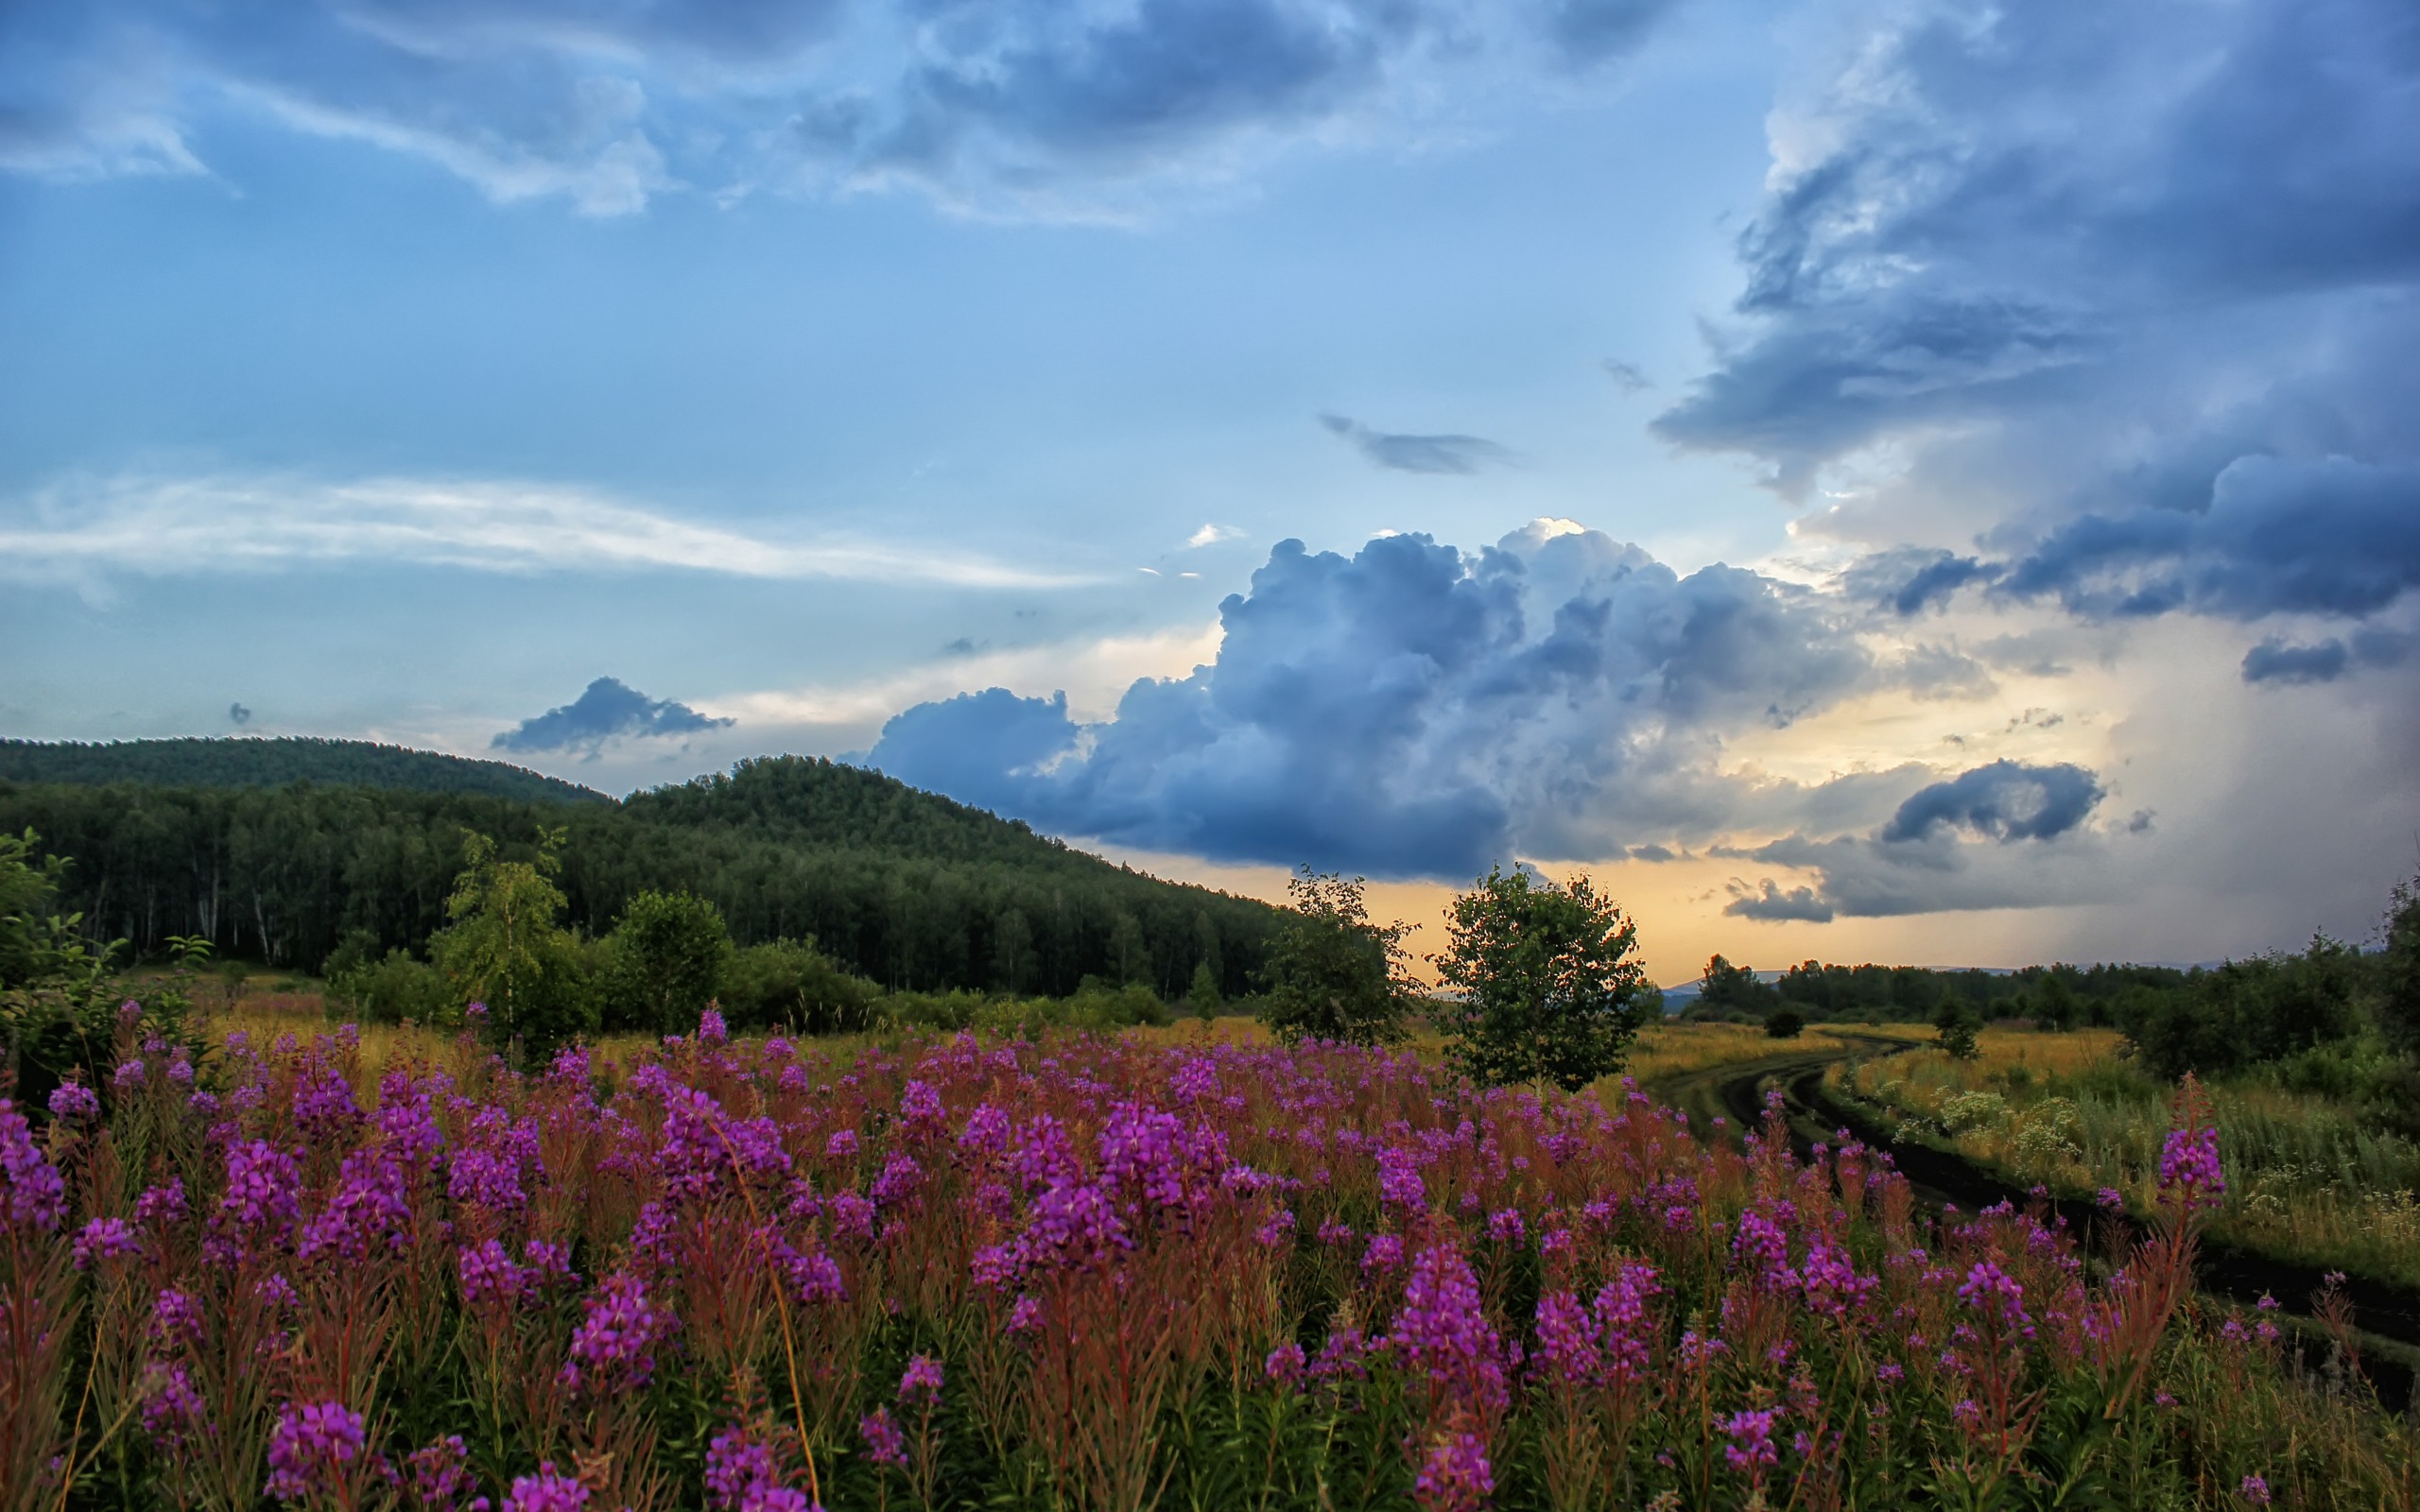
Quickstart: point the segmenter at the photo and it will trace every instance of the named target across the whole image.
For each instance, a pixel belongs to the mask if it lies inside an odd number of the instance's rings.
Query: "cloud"
[[[775,579],[832,578],[1008,588],[1069,585],[1089,579],[903,544],[852,541],[805,541],[749,534],[730,527],[656,513],[593,491],[559,485],[396,478],[331,483],[282,477],[121,478],[54,485],[0,516],[0,575],[19,580],[79,579],[109,572],[168,576],[348,562],[413,563],[502,573],[682,570]]]
[[[2247,652],[2241,663],[2241,677],[2246,683],[2307,684],[2331,682],[2356,667],[2386,667],[2399,665],[2410,658],[2413,638],[2390,631],[2365,630],[2347,639],[2332,638],[2311,644],[2292,644],[2277,637],[2267,638]]]
[[[1415,534],[1374,539],[1350,558],[1281,542],[1244,593],[1224,601],[1216,660],[1186,676],[1135,680],[1107,720],[1078,721],[1047,699],[982,692],[912,708],[888,725],[869,759],[895,776],[1073,834],[1219,859],[1341,867],[1381,876],[1471,877],[1496,860],[1601,859],[1631,844],[1681,845],[1741,823],[1878,822],[1914,784],[1907,772],[1858,775],[1814,785],[1723,772],[1725,738],[1778,729],[1879,683],[1875,660],[1841,606],[1811,590],[1722,565],[1684,576],[1602,534],[1543,521],[1472,555]]]
[[[2413,553],[2387,515],[2420,458],[2420,383],[2407,358],[2420,339],[2420,187],[2408,145],[2420,137],[2414,13],[2403,0],[2159,0],[2119,8],[2066,0],[1980,10],[1943,0],[1840,0],[1806,8],[1790,24],[1796,70],[1767,123],[1772,160],[1764,201],[1738,243],[1747,288],[1715,336],[1712,368],[1654,422],[1668,440],[1759,458],[1775,489],[1803,500],[1824,473],[1861,483],[1818,524],[1832,536],[1888,546],[1922,541],[1965,557],[1963,533],[2040,542],[2021,570],[2030,590],[2090,596],[2096,612],[2187,610],[2248,617],[2288,603],[2360,614],[2407,585]],[[2271,572],[2244,553],[2278,540],[2290,557]],[[2384,559],[2360,568],[2357,542],[2383,540]],[[2289,518],[2299,498],[2312,517],[2299,532]],[[1937,600],[1916,584],[1909,612]]]
[[[1512,455],[1496,443],[1478,437],[1457,435],[1418,435],[1379,433],[1357,421],[1342,416],[1324,414],[1319,417],[1322,425],[1352,445],[1374,465],[1392,470],[1429,474],[1471,474],[1484,467],[1511,462]]]
[[[1125,213],[1153,182],[1227,179],[1296,146],[1351,143],[1380,122],[1417,134],[1433,116],[1448,137],[1509,78],[1547,79],[1635,51],[1675,0],[1533,0],[1477,9],[1454,0],[1141,0],[1118,5],[1041,0],[764,0],[760,3],[581,5],[569,0],[299,0],[275,11],[130,0],[112,6],[21,6],[0,10],[0,166],[57,178],[207,171],[204,143],[218,121],[239,118],[425,160],[501,202],[549,197],[596,216],[635,214],[665,194],[699,192],[725,199],[775,187],[845,191],[899,184],[976,213],[1091,217]]]
[[[1626,361],[1607,358],[1600,365],[1603,369],[1625,393],[1636,393],[1653,387],[1653,383],[1638,366]]]
[[[233,724],[239,727],[248,725],[252,716],[252,711],[235,700],[229,706],[228,718]]]
[[[1783,891],[1772,878],[1763,879],[1758,889],[1750,889],[1740,883],[1732,885],[1733,900],[1722,909],[1724,915],[1769,922],[1792,920],[1827,923],[1835,918],[1835,909],[1820,899],[1811,887],[1802,886]]]
[[[2230,462],[2217,476],[2205,509],[2142,508],[2117,515],[2086,514],[2065,524],[2009,567],[1999,587],[2014,596],[2055,595],[2076,612],[2096,616],[2153,614],[2180,609],[2243,621],[2287,612],[2360,618],[2386,609],[2420,580],[2420,462],[2374,466],[2336,456],[2309,463],[2252,455]]]
[[[609,739],[673,736],[729,727],[734,719],[710,717],[674,700],[652,700],[609,676],[594,680],[576,701],[525,720],[512,730],[494,735],[491,748],[524,754],[581,750],[596,751]]]
[[[1878,836],[1885,844],[1925,839],[1943,827],[1962,827],[2004,842],[2052,839],[2081,824],[2104,794],[2094,773],[2068,763],[2040,767],[2002,759],[1919,791],[1904,802]]]
[[[1214,524],[1205,524],[1188,538],[1185,542],[1187,549],[1199,549],[1224,541],[1242,539],[1245,533],[1240,528]]]

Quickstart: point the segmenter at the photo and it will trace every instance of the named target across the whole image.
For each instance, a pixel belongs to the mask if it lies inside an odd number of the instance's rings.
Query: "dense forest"
[[[2030,966],[2014,971],[1943,970],[1908,966],[1830,964],[1809,960],[1789,969],[1770,984],[1718,955],[1709,963],[1698,1001],[1700,1017],[1754,1018],[1781,1005],[1794,1008],[1809,1021],[1916,1022],[1929,1020],[1947,997],[1989,1017],[2056,1020],[2062,1026],[2116,1023],[2121,1004],[2147,993],[2163,994],[2181,988],[2193,973],[2171,967],[2112,964]]]
[[[277,787],[298,782],[490,796],[536,802],[611,802],[605,794],[518,766],[370,742],[305,737],[183,738],[103,743],[44,742],[0,738],[0,781],[35,784],[103,784],[128,782],[159,786],[226,788]]]
[[[200,936],[224,954],[316,971],[342,945],[357,955],[426,948],[463,862],[466,833],[493,836],[506,860],[532,858],[548,831],[562,830],[560,882],[574,927],[601,936],[642,891],[687,891],[716,903],[739,945],[809,937],[836,965],[894,990],[956,989],[1065,996],[1090,976],[1179,997],[1204,964],[1224,994],[1249,991],[1279,918],[1269,904],[1150,877],[876,773],[819,759],[782,757],[743,762],[734,771],[627,799],[567,802],[460,788],[430,792],[426,768],[407,768],[408,786],[381,784],[382,756],[364,756],[356,782],[221,786],[201,773],[179,784],[0,782],[0,833],[36,833],[43,850],[68,858],[60,904],[83,914],[84,933],[153,954],[172,936]],[[236,747],[273,742],[187,742],[204,769]],[[88,755],[105,771],[123,747],[41,747]],[[333,764],[348,743],[315,742]]]

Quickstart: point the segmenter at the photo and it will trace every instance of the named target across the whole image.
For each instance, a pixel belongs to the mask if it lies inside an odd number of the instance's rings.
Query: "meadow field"
[[[2122,1038],[2111,1029],[2046,1033],[2018,1028],[1990,1028],[1979,1034],[1977,1057],[1963,1061],[1931,1048],[1833,1069],[1831,1086],[1881,1110],[1900,1134],[1932,1140],[2022,1184],[2040,1183],[2066,1196],[2113,1192],[2135,1213],[2149,1212],[2155,1200],[2170,1090],[2126,1059]],[[2374,1126],[2340,1100],[2238,1076],[2209,1086],[2229,1187],[2211,1219],[2211,1233],[2253,1249],[2320,1266],[2420,1285],[2420,1145]]]
[[[2190,1235],[2218,1196],[2214,1128],[2195,1123],[2162,1142],[2139,1244],[2089,1267],[2067,1234],[2009,1210],[1928,1220],[1900,1179],[1854,1143],[1797,1162],[1774,1130],[1732,1151],[1618,1081],[1576,1094],[1474,1088],[1417,1051],[1274,1045],[1243,1021],[1020,1040],[969,1035],[838,1043],[699,1036],[572,1050],[516,1071],[464,1034],[318,1025],[299,992],[213,1014],[208,1062],[129,1012],[107,1089],[62,1088],[41,1129],[5,1110],[9,1506],[600,1509],[1433,1507],[2409,1507],[2420,1439],[2342,1368],[2295,1348],[2258,1313],[2238,1316],[2189,1297]],[[1745,1039],[1658,1029],[1647,1051],[1701,1069]]]

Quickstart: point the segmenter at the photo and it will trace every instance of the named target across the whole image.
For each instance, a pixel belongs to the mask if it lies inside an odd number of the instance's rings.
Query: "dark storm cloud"
[[[1959,588],[1995,577],[1996,571],[1972,557],[1962,557],[1945,551],[1918,548],[1903,548],[1868,553],[1842,574],[1842,587],[1851,593],[1886,607],[1904,619],[1945,604]]]
[[[888,725],[870,759],[895,776],[1064,832],[1219,858],[1340,867],[1378,875],[1466,878],[1509,858],[1585,859],[1619,853],[1634,836],[1648,853],[1749,816],[1808,823],[1887,812],[1911,786],[1903,774],[1864,775],[1813,787],[1747,783],[1718,769],[1725,735],[1783,726],[1876,682],[1875,663],[1828,598],[1750,572],[1715,565],[1685,577],[1597,532],[1557,534],[1538,525],[1472,555],[1416,535],[1374,540],[1350,558],[1286,541],[1221,611],[1225,634],[1217,662],[1184,679],[1137,681],[1108,723],[1079,727],[1057,700],[1019,698],[998,689],[909,710]]]
[[[2070,764],[2038,766],[2003,759],[1927,787],[1908,799],[1877,836],[1886,844],[1925,839],[1942,827],[1962,827],[2004,842],[2052,839],[2082,823],[2104,794],[2094,773]]]
[[[2374,573],[2229,573],[2209,529],[2152,510],[2209,511],[2234,471],[2262,460],[2277,471],[2258,481],[2342,499],[2357,468],[2393,474],[2420,458],[2420,388],[2406,357],[2420,335],[2420,184],[2409,146],[2420,137],[2420,10],[2402,0],[2156,0],[2119,8],[2068,0],[1991,9],[1848,0],[1818,10],[1840,42],[1833,62],[1787,91],[1774,115],[1775,184],[1739,245],[1748,284],[1709,371],[1656,425],[1681,445],[1760,456],[1782,490],[1803,497],[1822,466],[1876,444],[1895,447],[1906,464],[1889,495],[1909,505],[1986,491],[2046,546],[2026,579],[2057,591],[2123,565],[2151,592],[2107,607],[2254,614],[2269,602],[2315,601],[2337,612],[2390,596],[2411,558],[2399,541]],[[2081,513],[2097,521],[2062,539],[2059,524]],[[2314,561],[2332,548],[2312,539],[2296,548]]]
[[[631,214],[667,190],[908,182],[953,201],[1081,213],[1107,183],[1231,168],[1238,149],[1279,146],[1362,113],[1415,113],[1444,89],[1483,92],[1505,73],[1584,67],[1637,48],[1673,0],[1535,0],[1477,10],[1444,0],[1142,0],[1128,6],[1070,5],[1058,0],[898,0],[851,7],[835,0],[309,0],[271,9],[131,0],[123,5],[0,7],[0,166],[60,177],[206,172],[208,123],[230,113],[428,158],[501,199],[556,196],[593,215]]]
[[[2357,668],[2396,666],[2410,659],[2412,638],[2388,631],[2365,630],[2347,639],[2332,638],[2311,644],[2291,644],[2273,636],[2263,641],[2248,651],[2241,664],[2241,676],[2247,683],[2309,684],[2331,681]]]
[[[1768,877],[1754,889],[1735,885],[1733,900],[1721,910],[1725,915],[1767,922],[1789,921],[1830,922],[1835,917],[1835,909],[1810,887],[1803,886],[1784,890]]]
[[[1471,474],[1489,465],[1510,462],[1512,454],[1498,444],[1479,437],[1451,434],[1427,435],[1381,433],[1347,417],[1326,414],[1319,417],[1322,426],[1346,441],[1375,466],[1392,470],[1430,474]]]
[[[611,677],[595,679],[576,701],[532,717],[493,738],[492,748],[525,753],[595,749],[614,738],[676,735],[731,726],[733,719],[710,717],[673,700],[652,700]]]

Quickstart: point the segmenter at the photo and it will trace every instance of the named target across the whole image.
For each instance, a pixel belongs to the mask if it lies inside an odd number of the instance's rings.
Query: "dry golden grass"
[[[2122,1037],[2107,1029],[2061,1034],[1986,1030],[1976,1059],[1962,1062],[1929,1049],[1837,1070],[1831,1079],[1898,1121],[1900,1130],[1940,1140],[1979,1164],[2074,1195],[2114,1189],[2139,1211],[2153,1201],[2161,1148],[2170,1125],[2169,1090],[2121,1057]],[[2326,1098],[2250,1081],[2209,1088],[2230,1189],[2213,1229],[2224,1238],[2273,1254],[2420,1282],[2420,1147],[2365,1125],[2353,1110]]]

